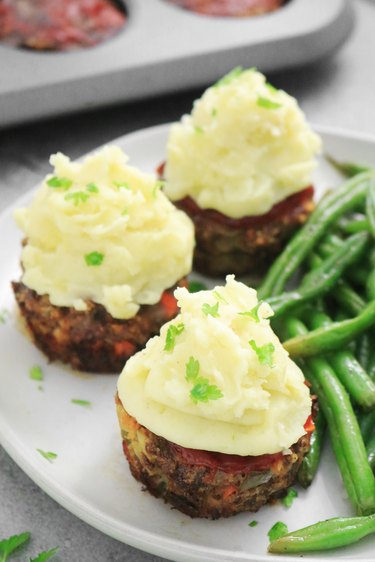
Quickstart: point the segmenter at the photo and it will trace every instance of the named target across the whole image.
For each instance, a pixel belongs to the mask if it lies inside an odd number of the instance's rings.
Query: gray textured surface
[[[75,116],[46,121],[38,124],[6,130],[0,133],[0,209],[5,208],[8,204],[35,184],[48,171],[48,157],[53,151],[60,150],[76,157],[99,145],[127,132],[176,119],[185,111],[189,110],[193,99],[199,95],[198,90],[182,94]],[[271,81],[296,96],[311,122],[375,134],[374,94],[375,90],[375,25],[375,3],[370,0],[358,0],[354,2],[357,18],[356,28],[346,44],[334,57],[314,66],[271,76]],[[155,562],[161,559],[141,552],[115,541],[83,523],[49,498],[17,467],[0,447],[0,538],[27,530],[32,532],[32,543],[15,559],[24,560],[43,549],[58,545],[61,549],[55,561],[84,562]]]

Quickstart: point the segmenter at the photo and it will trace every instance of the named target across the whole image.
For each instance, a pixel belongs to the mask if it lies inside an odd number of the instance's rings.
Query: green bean
[[[370,364],[370,360],[372,343],[372,337],[369,332],[365,332],[360,336],[358,340],[357,351],[357,355],[358,361],[365,371],[367,372]]]
[[[318,246],[317,251],[320,257],[326,258],[329,256],[344,244],[344,240],[333,234],[328,234]],[[368,268],[357,264],[355,268],[351,268],[347,271],[345,275],[352,281],[357,284],[361,286],[365,286],[367,281],[368,275]],[[343,280],[342,283],[346,283]]]
[[[334,290],[331,294],[335,301],[350,314],[358,315],[366,306],[366,302],[362,298],[348,283],[341,279],[337,284]]]
[[[319,354],[324,354],[339,349],[347,344],[369,328],[375,323],[375,301],[371,301],[363,310],[359,315],[354,318],[339,322],[335,322],[328,326],[314,330],[303,336],[297,336],[286,341],[283,345],[292,357],[307,357]]]
[[[343,184],[341,188],[334,191],[323,199],[305,224],[286,246],[281,254],[274,262],[264,279],[258,291],[259,298],[266,299],[273,295],[279,295],[283,290],[287,281],[316,243],[324,234],[329,226],[345,213],[364,203],[370,180],[375,172],[369,172],[357,176]]]
[[[362,173],[370,170],[370,167],[350,162],[340,162],[328,155],[325,155],[326,160],[337,170],[342,173],[345,177],[350,178]]]
[[[369,300],[375,300],[375,267],[373,267],[368,276],[366,284],[366,295]]]
[[[332,366],[337,376],[355,402],[364,408],[371,408],[375,406],[375,385],[374,383],[360,364],[353,355],[351,351],[347,349],[341,349],[330,355],[326,358]],[[317,328],[328,326],[332,323],[331,319],[325,314],[313,310],[309,315],[309,327]]]
[[[364,215],[360,215],[355,218],[351,218],[343,217],[337,222],[338,227],[346,234],[352,234],[363,231],[369,231],[369,221]]]
[[[368,457],[368,460],[369,464],[373,471],[375,470],[375,434],[370,437],[370,438],[366,444],[366,449]]]
[[[375,411],[373,411],[366,413],[362,414],[359,418],[359,425],[362,436],[365,443],[369,440],[374,430],[375,426]]]
[[[372,380],[375,380],[375,349],[373,348],[372,347],[370,354],[369,362],[367,371],[369,375]]]
[[[326,419],[330,435],[332,446],[348,496],[355,507],[358,514],[367,514],[375,510],[375,479],[368,464],[367,455],[356,417],[347,393],[327,361],[323,358],[314,357],[306,360],[307,370],[305,374],[307,374],[314,390],[318,396],[318,401]],[[295,319],[286,319],[285,321],[289,326],[286,332],[301,335],[307,334],[307,329],[302,322]]]
[[[375,184],[374,180],[372,180],[368,189],[366,197],[366,214],[369,224],[369,229],[371,234],[375,239]]]
[[[280,296],[271,297],[268,301],[274,312],[275,317],[286,312],[297,305],[302,304],[327,292],[333,287],[347,267],[357,260],[363,251],[369,236],[365,233],[360,233],[350,237],[333,253],[321,263],[319,267],[310,272],[304,277],[298,290],[281,294]]]
[[[303,460],[297,474],[297,479],[300,485],[306,488],[312,483],[319,465],[323,443],[326,424],[322,411],[318,411],[318,413],[314,420],[315,430],[310,437],[310,448]]]
[[[357,542],[367,535],[375,532],[375,514],[362,517],[351,517],[345,518],[339,517],[326,520],[296,531],[291,532],[270,543],[268,551],[272,553],[297,553],[301,552],[326,550],[346,546]]]

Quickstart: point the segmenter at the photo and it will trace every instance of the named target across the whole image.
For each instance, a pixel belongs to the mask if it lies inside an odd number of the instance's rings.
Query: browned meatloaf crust
[[[274,11],[281,7],[285,2],[285,0],[167,0],[170,2],[188,10],[209,16],[230,17],[239,17],[254,16]]]
[[[202,209],[189,197],[173,202],[177,207],[186,212],[193,221],[195,226],[196,245],[194,255],[194,268],[204,274],[215,276],[221,276],[229,273],[258,275],[264,273],[271,262],[281,251],[287,241],[292,235],[307,219],[314,208],[313,195],[313,188],[311,187],[289,197],[272,208],[270,212],[260,216],[246,217],[239,219],[232,219],[215,210],[209,209]]]
[[[125,411],[117,395],[116,400],[117,410],[123,441],[123,449],[130,466],[131,474],[145,486],[152,495],[162,498],[176,508],[189,516],[213,519],[230,516],[245,511],[256,511],[265,504],[285,495],[286,490],[294,481],[301,462],[309,449],[309,434],[302,436],[296,444],[291,447],[291,454],[264,455],[260,457],[243,457],[196,451],[178,446],[146,429]],[[222,458],[227,458],[224,464]],[[225,472],[221,469],[225,465]]]
[[[12,282],[13,290],[22,316],[26,322],[36,345],[51,361],[60,360],[78,370],[99,373],[120,373],[128,358],[145,345],[149,338],[158,333],[163,324],[175,317],[178,311],[177,303],[173,295],[174,287],[164,292],[159,303],[152,305],[142,305],[139,311],[134,317],[127,320],[114,319],[103,306],[90,301],[86,311],[78,311],[73,308],[52,305],[47,295],[40,296],[21,282]],[[186,287],[186,281],[182,280],[177,285]]]

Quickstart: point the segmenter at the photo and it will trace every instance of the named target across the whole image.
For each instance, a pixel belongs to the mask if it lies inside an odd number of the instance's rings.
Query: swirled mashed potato
[[[68,157],[60,153],[53,155],[50,160],[55,169],[53,175],[47,176],[28,208],[18,209],[15,214],[16,222],[25,234],[26,242],[22,252],[23,282],[39,294],[47,294],[53,305],[73,307],[78,310],[85,310],[87,299],[102,304],[114,318],[125,319],[135,316],[141,304],[154,304],[159,301],[162,293],[190,272],[194,242],[193,225],[183,212],[177,211],[160,190],[160,186],[153,175],[143,173],[127,164],[128,157],[118,147],[109,146],[79,162],[71,162]]]
[[[275,204],[310,185],[312,172],[316,165],[315,155],[321,150],[321,139],[312,131],[295,99],[282,90],[278,90],[267,84],[264,75],[252,69],[247,70],[235,69],[208,90],[195,103],[191,114],[183,116],[181,122],[172,125],[168,141],[165,175],[167,181],[165,192],[173,202],[188,196],[192,197],[201,208],[211,208],[233,218],[267,213]]]
[[[226,286],[191,294],[185,289],[177,289],[175,293],[181,309],[180,315],[162,327],[160,336],[152,337],[145,349],[129,359],[119,379],[118,386],[119,396],[127,412],[152,432],[184,447],[241,455],[258,455],[286,450],[305,433],[304,424],[311,411],[311,400],[301,371],[289,357],[271,328],[267,318],[273,313],[269,305],[257,301],[256,292],[228,275]]]

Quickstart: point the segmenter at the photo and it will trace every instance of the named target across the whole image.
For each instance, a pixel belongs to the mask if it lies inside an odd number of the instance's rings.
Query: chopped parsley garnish
[[[207,285],[201,282],[192,280],[194,281],[189,281],[188,288],[189,292],[191,293],[195,293],[203,290],[207,290]]]
[[[101,252],[94,251],[84,256],[85,261],[88,266],[97,266],[101,265],[104,259],[104,254],[100,253]]]
[[[99,190],[98,186],[94,183],[88,183],[86,186],[86,190],[90,192],[91,193],[98,193],[99,191]]]
[[[275,523],[267,533],[270,540],[270,542],[272,542],[284,536],[288,533],[288,528],[286,524],[280,521]]]
[[[186,372],[185,377],[186,381],[194,385],[190,392],[190,397],[194,403],[203,402],[207,402],[210,400],[216,400],[222,398],[223,394],[219,388],[216,385],[210,384],[208,379],[199,376],[200,365],[198,360],[191,356],[186,364]]]
[[[272,343],[268,343],[262,346],[257,346],[255,340],[249,340],[249,344],[256,353],[260,364],[264,365],[268,365],[269,367],[273,367],[273,355],[275,348]]]
[[[160,190],[164,187],[165,183],[165,181],[163,180],[157,180],[154,185],[152,192],[152,196],[155,198]]]
[[[216,117],[218,112],[216,108],[213,108],[211,112],[212,117]]]
[[[250,310],[249,311],[241,312],[237,313],[242,316],[246,316],[252,318],[255,322],[259,323],[260,321],[259,314],[259,310],[260,306],[263,304],[263,301],[259,301],[257,305]]]
[[[71,403],[77,405],[79,405],[85,407],[91,407],[92,403],[91,402],[87,400],[77,399],[71,399]]]
[[[120,189],[121,188],[130,189],[130,186],[128,182],[126,181],[119,181],[115,180],[113,183],[116,187]]]
[[[244,69],[240,66],[236,66],[238,67],[233,68],[230,72],[225,75],[214,84],[213,87],[220,87],[226,85],[230,83],[244,72]]]
[[[18,535],[14,535],[0,541],[0,562],[6,562],[8,558],[15,550],[29,541],[31,536],[30,532],[25,532]]]
[[[166,340],[164,348],[165,351],[171,351],[174,349],[176,337],[182,333],[184,329],[184,325],[185,324],[181,323],[177,325],[175,325],[171,324],[168,328],[166,336]]]
[[[278,89],[273,86],[273,85],[268,82],[266,82],[265,86],[266,86],[268,90],[272,93],[277,93],[278,91]]]
[[[46,182],[49,187],[56,188],[61,188],[65,190],[69,189],[73,183],[71,179],[64,177],[60,177],[54,176],[49,179]]]
[[[42,370],[40,366],[38,365],[34,365],[36,366],[31,367],[29,371],[29,378],[36,381],[41,381],[44,379]]]
[[[90,198],[90,194],[86,192],[82,191],[75,191],[77,192],[72,192],[65,195],[64,199],[67,201],[71,201],[73,202],[75,206],[77,206],[82,203],[85,203]]]
[[[202,306],[202,311],[206,316],[210,315],[216,318],[220,316],[218,311],[219,309],[219,302],[216,302],[216,304],[211,306],[207,303],[204,303]]]
[[[194,128],[196,133],[201,134],[205,133],[204,132],[203,128],[198,126],[195,126]]]
[[[218,301],[219,301],[225,304],[228,304],[228,301],[216,290],[212,292],[212,293]]]
[[[186,371],[185,378],[187,382],[195,382],[198,377],[200,368],[200,365],[198,360],[191,356],[186,364],[185,373]]]
[[[50,559],[57,553],[58,549],[58,547],[54,547],[56,548],[50,549],[51,550],[41,552],[36,558],[30,559],[30,562],[45,562]]]
[[[258,525],[258,521],[254,520],[252,520],[252,521],[248,523],[249,528],[250,527],[254,527]]]
[[[129,213],[128,209],[126,207],[121,213],[122,216],[127,216]]]
[[[298,497],[298,492],[293,488],[289,488],[289,489],[286,495],[282,500],[282,504],[283,503],[285,507],[290,508],[293,503],[294,499]]]
[[[273,101],[267,98],[260,96],[258,96],[257,103],[257,105],[263,108],[270,109],[277,109],[281,107],[283,105],[281,104]]]
[[[10,314],[9,310],[5,308],[2,308],[0,312],[0,322],[1,324],[5,324]]]
[[[40,454],[42,456],[47,460],[50,462],[51,462],[56,459],[58,455],[56,453],[49,451],[45,451],[38,448],[37,450]]]

